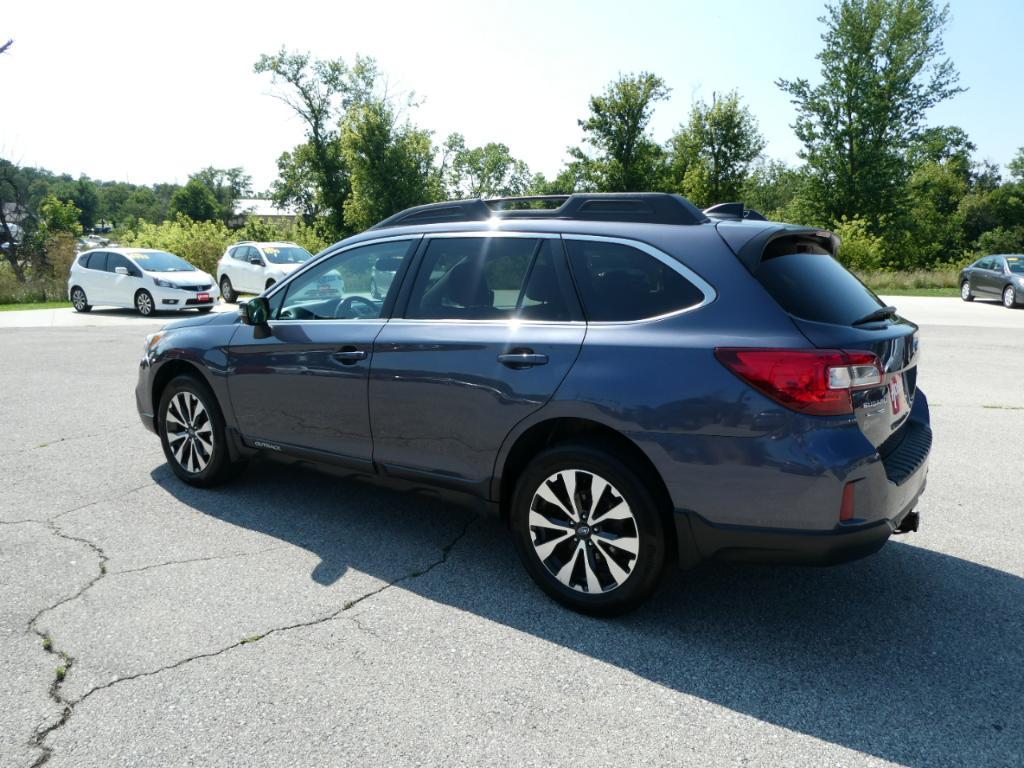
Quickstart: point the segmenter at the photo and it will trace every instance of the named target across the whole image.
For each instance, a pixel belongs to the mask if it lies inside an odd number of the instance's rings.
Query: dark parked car
[[[462,201],[412,208],[328,249],[234,313],[175,323],[147,339],[136,394],[142,421],[160,436],[171,469],[186,482],[206,487],[227,478],[231,464],[257,455],[364,475],[407,487],[439,489],[490,504],[506,519],[526,570],[547,593],[572,608],[614,614],[645,599],[671,562],[687,567],[708,558],[831,564],[873,553],[895,532],[917,530],[915,504],[925,485],[931,437],[927,399],[917,386],[918,328],[883,303],[833,258],[838,242],[829,232],[745,218],[742,208],[717,208],[711,218],[677,195],[651,194],[561,196],[547,209],[504,201]],[[396,266],[394,278],[379,300],[361,288],[384,258]],[[324,296],[316,289],[324,275],[337,275],[352,292]]]
[[[978,260],[960,272],[960,296],[965,301],[973,301],[975,297],[1000,299],[1003,305],[1008,308],[1014,308],[1024,302],[1024,255],[991,255]]]

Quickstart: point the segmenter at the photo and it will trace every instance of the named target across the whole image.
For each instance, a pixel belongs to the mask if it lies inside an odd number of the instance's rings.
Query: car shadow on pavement
[[[775,725],[895,762],[913,765],[1018,764],[1024,759],[1024,579],[983,565],[895,541],[871,558],[835,568],[705,566],[684,574],[673,569],[656,595],[637,612],[615,619],[600,620],[578,615],[551,602],[532,584],[519,565],[506,530],[496,517],[480,516],[450,554],[446,565],[421,577],[406,577],[395,587],[508,626],[629,671],[645,679]],[[152,473],[164,488],[188,506],[227,523],[263,533],[315,553],[321,560],[310,577],[327,586],[351,569],[378,576],[381,548],[424,539],[443,525],[459,530],[470,513],[438,501],[292,468],[259,463],[233,484],[211,492],[189,488],[162,467]]]

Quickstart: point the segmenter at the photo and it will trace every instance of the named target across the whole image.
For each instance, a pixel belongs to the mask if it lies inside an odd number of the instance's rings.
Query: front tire
[[[155,304],[152,296],[147,290],[141,290],[136,293],[134,301],[136,310],[139,314],[145,317],[153,316],[155,309]]]
[[[235,303],[237,300],[239,295],[233,288],[230,278],[226,275],[221,277],[220,286],[221,293],[225,301],[229,303]]]
[[[1015,288],[1011,285],[1005,287],[1002,296],[1002,302],[1004,307],[1012,309],[1017,306],[1017,297]]]
[[[83,313],[91,311],[92,307],[87,301],[87,297],[83,289],[76,285],[72,290],[70,296],[71,302],[75,311]]]
[[[518,480],[510,512],[512,535],[520,558],[529,575],[550,596],[570,609],[593,615],[614,615],[629,611],[641,604],[656,588],[666,562],[666,527],[657,504],[641,475],[610,452],[587,444],[562,444],[545,450],[532,461]]]
[[[960,296],[962,300],[966,302],[970,302],[974,300],[974,297],[971,291],[969,282],[965,280],[961,283],[960,290]]]
[[[174,473],[185,482],[200,487],[209,487],[227,480],[231,466],[226,440],[224,419],[215,397],[205,383],[192,376],[181,375],[169,382],[160,399],[159,412],[159,432],[164,453],[168,464]]]

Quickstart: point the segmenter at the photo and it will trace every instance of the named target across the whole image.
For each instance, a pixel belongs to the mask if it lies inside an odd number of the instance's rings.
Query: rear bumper
[[[712,522],[692,511],[676,510],[680,558],[683,563],[707,559],[751,562],[832,565],[859,559],[879,550],[912,512],[926,486],[932,430],[926,420],[910,423],[902,444],[875,467],[876,471],[856,483],[870,507],[866,518],[856,519],[827,530],[809,530],[722,524]],[[916,531],[916,519],[910,518],[915,524],[909,528]]]

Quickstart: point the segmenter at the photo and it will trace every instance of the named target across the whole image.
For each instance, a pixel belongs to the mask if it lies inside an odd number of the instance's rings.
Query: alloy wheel
[[[72,302],[74,309],[80,312],[83,311],[87,303],[83,289],[77,288],[72,292]]]
[[[180,391],[170,399],[165,414],[164,421],[168,444],[176,462],[186,471],[194,474],[202,472],[210,464],[215,448],[213,426],[209,413],[198,396],[190,391]]]
[[[1011,286],[1008,286],[1003,293],[1003,305],[1008,308],[1012,308],[1016,303],[1015,289]]]
[[[153,301],[151,296],[146,292],[140,292],[136,298],[136,307],[140,315],[147,316],[153,313]]]
[[[531,501],[529,523],[531,538],[535,554],[550,574],[568,588],[590,594],[607,593],[621,586],[635,570],[640,550],[640,543],[637,521],[627,501],[607,480],[592,472],[580,469],[566,469],[549,476],[536,490]]]
[[[962,300],[967,301],[970,299],[971,293],[969,283],[965,281],[962,285],[960,293]]]

